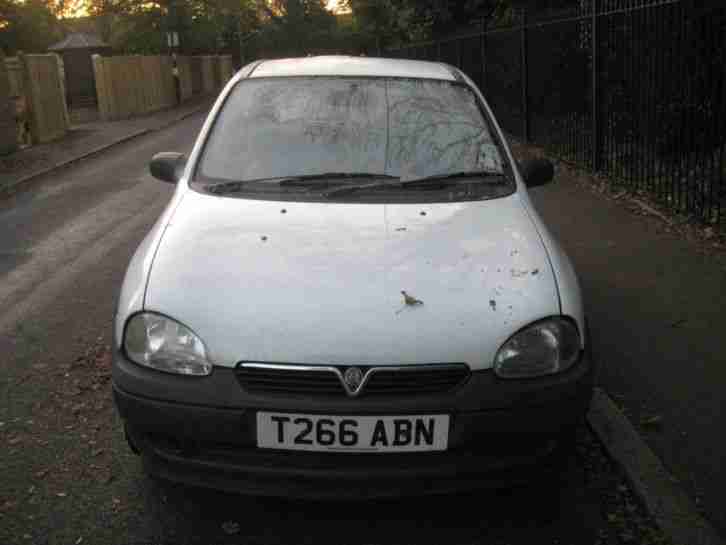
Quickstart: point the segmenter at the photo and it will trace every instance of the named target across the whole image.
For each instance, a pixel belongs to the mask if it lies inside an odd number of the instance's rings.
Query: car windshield
[[[506,175],[502,155],[474,94],[468,87],[457,82],[418,79],[327,77],[252,78],[241,81],[230,93],[210,132],[196,174],[194,186],[215,194],[270,192],[310,195],[317,188],[328,188],[332,185],[360,184],[362,191],[344,192],[350,199],[361,194],[385,191],[411,192],[434,191],[459,184],[469,186],[468,194],[478,198],[496,196],[513,187]],[[398,184],[394,183],[441,176],[437,184]],[[464,173],[460,180],[455,176],[442,180],[447,174]],[[484,174],[481,178],[465,175],[477,172]],[[472,185],[482,186],[472,193]],[[370,183],[379,179],[384,183]]]

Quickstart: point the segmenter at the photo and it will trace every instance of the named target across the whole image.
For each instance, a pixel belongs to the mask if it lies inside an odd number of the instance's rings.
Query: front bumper
[[[191,378],[161,373],[135,365],[117,351],[113,366],[113,388],[116,405],[126,425],[130,441],[139,449],[148,472],[170,480],[238,492],[299,497],[353,496],[363,497],[444,492],[480,486],[497,486],[524,481],[552,467],[558,438],[578,425],[590,402],[594,375],[591,359],[585,353],[578,364],[562,375],[536,380],[502,381],[489,371],[475,372],[467,383],[451,393],[390,398],[314,398],[250,394],[241,387],[232,369],[218,368],[207,378]],[[257,449],[256,444],[256,412],[262,410],[319,414],[379,415],[450,413],[449,451],[439,453],[381,454],[310,453]]]

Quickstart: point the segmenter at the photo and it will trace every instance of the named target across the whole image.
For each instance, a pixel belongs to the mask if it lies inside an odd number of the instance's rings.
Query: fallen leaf
[[[239,533],[240,529],[240,524],[234,521],[227,521],[222,524],[222,528],[227,535],[233,535]]]
[[[662,424],[662,417],[658,415],[649,417],[642,420],[641,423],[644,427],[660,428]]]

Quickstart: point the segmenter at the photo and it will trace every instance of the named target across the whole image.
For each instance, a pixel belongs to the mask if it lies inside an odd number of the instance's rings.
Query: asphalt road
[[[522,488],[430,498],[359,502],[308,502],[243,497],[155,482],[143,476],[138,459],[128,451],[110,397],[108,345],[111,341],[111,315],[128,258],[169,200],[173,187],[151,179],[145,164],[156,151],[188,151],[203,119],[200,114],[168,129],[131,142],[42,180],[0,205],[0,501],[0,543],[140,543],[260,543],[334,543],[339,544],[410,543],[567,544],[657,542],[659,538],[618,474],[587,430],[581,431],[576,454],[560,481],[542,480]]]

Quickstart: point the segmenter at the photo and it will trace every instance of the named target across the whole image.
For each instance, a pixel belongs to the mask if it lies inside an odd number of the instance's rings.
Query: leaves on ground
[[[240,523],[233,521],[227,521],[222,524],[223,531],[227,534],[230,535],[238,534],[240,530]]]
[[[663,421],[662,416],[658,415],[653,415],[655,416],[646,417],[641,420],[641,426],[648,428],[658,429],[662,428]]]

